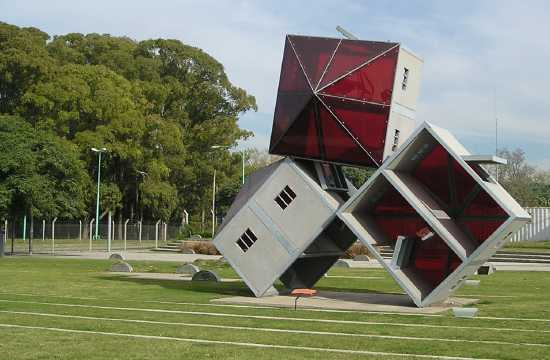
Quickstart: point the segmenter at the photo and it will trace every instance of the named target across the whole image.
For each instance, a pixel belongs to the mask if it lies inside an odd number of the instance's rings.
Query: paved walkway
[[[182,262],[192,262],[196,260],[217,260],[222,257],[218,255],[185,254],[173,252],[164,252],[145,250],[129,250],[127,251],[113,251],[112,253],[122,254],[126,260],[143,261],[159,261]],[[550,264],[535,264],[523,263],[501,262],[492,262],[493,265],[497,271],[531,271],[550,272]],[[54,257],[65,258],[100,259],[108,259],[109,255],[104,251],[61,251],[56,253]],[[376,260],[366,261],[356,261],[349,259],[341,259],[349,265],[349,268],[381,268],[381,266]],[[53,255],[47,254],[34,254],[33,256],[51,257]]]
[[[132,261],[158,261],[181,262],[192,262],[196,260],[218,260],[222,256],[218,255],[185,254],[172,252],[163,252],[143,250],[129,250],[127,251],[113,251],[112,253],[120,254],[127,260]],[[104,251],[81,252],[77,251],[61,251],[56,253],[54,257],[63,258],[99,259],[109,259],[109,254]],[[53,255],[41,254],[35,254],[34,256],[50,257]]]

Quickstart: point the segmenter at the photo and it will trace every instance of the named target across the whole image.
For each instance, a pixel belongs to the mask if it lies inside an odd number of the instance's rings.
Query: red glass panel
[[[397,61],[398,50],[397,48],[388,52],[379,58],[367,64],[326,88],[321,92],[328,94],[372,102],[387,104],[391,103],[391,97],[394,80]]]
[[[449,205],[450,203],[449,178],[449,169],[448,167],[449,155],[442,145],[438,144],[420,161],[417,167],[413,172],[413,176],[425,186],[429,191],[437,196],[444,204]]]
[[[319,107],[319,115],[322,132],[322,142],[325,156],[325,160],[346,163],[369,166],[377,166],[367,154],[352,138],[352,137],[325,107],[322,103]]]
[[[314,113],[315,101],[312,100],[290,127],[272,151],[272,153],[283,155],[292,155],[302,157],[320,158],[317,128]]]
[[[316,87],[327,65],[340,41],[339,39],[335,39],[315,37],[289,36],[289,38],[308,77],[311,85],[314,89]]]
[[[463,216],[480,216],[491,217],[495,216],[508,217],[507,213],[502,209],[488,193],[481,189],[480,191],[463,213]]]
[[[454,173],[456,192],[457,201],[459,205],[463,204],[467,196],[473,191],[476,186],[476,182],[473,177],[469,175],[463,167],[453,158],[452,161],[452,166]]]
[[[384,193],[383,195],[373,208],[373,215],[381,215],[379,216],[388,215],[393,215],[397,214],[408,215],[414,215],[419,216],[415,210],[396,189],[390,186]]]
[[[437,235],[427,240],[423,241],[419,239],[415,241],[410,269],[414,274],[429,284],[434,288],[438,286],[445,278],[461,264],[460,260],[441,238],[440,239]]]
[[[364,64],[393,47],[397,45],[396,43],[380,42],[353,40],[344,39],[340,44],[325,74],[321,80],[318,88],[320,89],[330,83],[354,69]]]
[[[489,238],[504,222],[504,220],[488,220],[464,220],[460,221],[460,225],[465,228],[470,235],[480,244]]]
[[[382,163],[384,147],[384,140],[386,136],[387,123],[389,115],[389,108],[355,101],[325,96],[321,96],[323,101],[356,139],[370,154],[378,163]]]
[[[373,208],[368,212],[373,216],[374,220],[380,229],[393,244],[396,241],[398,236],[405,236],[407,237],[414,236],[416,232],[426,226],[425,222],[395,188],[389,185],[379,200],[375,204]]]
[[[286,40],[280,79],[273,125],[271,136],[270,150],[280,139],[280,138],[293,122],[296,118],[303,110],[312,97],[313,93],[302,70],[289,42],[288,39]]]

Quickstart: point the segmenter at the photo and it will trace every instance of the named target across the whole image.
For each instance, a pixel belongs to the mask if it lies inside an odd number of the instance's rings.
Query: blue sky
[[[232,82],[255,95],[259,106],[258,112],[245,114],[240,121],[240,126],[255,131],[256,137],[241,146],[267,148],[270,132],[285,34],[289,33],[337,37],[335,26],[339,24],[362,39],[397,41],[421,55],[425,61],[417,118],[450,129],[473,153],[492,153],[495,146],[495,114],[499,121],[499,144],[509,148],[521,147],[525,150],[529,161],[542,168],[550,168],[550,1],[360,1],[343,0],[333,1],[256,1],[222,0],[182,1],[100,0],[81,2],[74,1],[0,0],[0,20],[20,26],[35,26],[51,34],[64,34],[70,32],[92,32],[126,35],[138,40],[150,38],[174,38],[203,49],[223,63]]]

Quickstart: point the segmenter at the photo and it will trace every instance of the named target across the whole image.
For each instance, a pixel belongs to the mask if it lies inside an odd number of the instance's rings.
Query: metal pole
[[[4,222],[4,240],[6,244],[8,237],[8,221],[7,218]]]
[[[155,248],[158,248],[158,226],[160,222],[160,220],[158,220],[155,225]]]
[[[215,203],[216,183],[216,170],[214,170],[213,178],[212,195],[212,237],[214,237],[215,227]]]
[[[166,244],[167,240],[167,224],[165,221],[164,226],[164,241]]]
[[[188,225],[189,223],[189,213],[185,210],[184,209],[185,220],[185,224]]]
[[[100,183],[101,163],[101,156],[102,152],[100,151],[99,150],[98,161],[98,168],[97,187],[96,208],[96,214],[95,233],[95,237],[97,240],[98,236],[99,216],[100,196]]]
[[[95,219],[93,219],[90,221],[90,225],[89,242],[89,251],[92,251],[92,243],[93,235],[92,237],[93,226]]]
[[[112,227],[112,222],[111,218],[112,214],[110,210],[108,213],[108,232],[107,236],[108,240],[107,241],[108,252],[110,255],[111,251],[111,245]]]
[[[79,220],[79,241],[83,240],[82,239],[82,222],[83,221]]]
[[[242,183],[244,186],[245,180],[245,154],[244,149],[242,152],[241,150],[242,164]]]
[[[42,240],[45,241],[45,219],[43,219],[42,224]]]
[[[139,224],[138,227],[138,238],[140,245],[142,241],[142,222],[141,220],[137,223]]]
[[[128,250],[127,249],[127,225],[130,219],[126,219],[126,221],[124,223],[124,251]]]
[[[55,252],[55,222],[57,221],[57,217],[55,217],[52,221],[52,256]]]
[[[26,229],[27,217],[25,214],[23,221],[23,235],[22,237],[24,243],[26,240]]]

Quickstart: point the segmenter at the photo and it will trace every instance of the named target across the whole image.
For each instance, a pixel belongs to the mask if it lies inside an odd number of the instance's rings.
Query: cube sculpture
[[[288,35],[286,39],[270,145],[270,153],[353,165],[378,167],[413,131],[417,97],[419,92],[422,60],[411,52],[403,48],[399,43],[311,37]]]
[[[237,272],[256,296],[260,296],[271,293],[273,283],[279,278],[288,289],[312,287],[329,269],[356,239],[336,216],[337,209],[348,198],[345,180],[341,178],[339,187],[334,186],[330,178],[317,175],[324,170],[312,162],[296,161],[287,158],[276,162],[250,175],[228,212],[213,241],[215,246]]]
[[[471,275],[501,247],[507,239],[530,219],[529,215],[479,164],[479,159],[471,155],[448,131],[426,123],[418,128],[415,132],[339,210],[338,215],[369,249],[383,266],[408,294],[417,306],[422,307],[444,300],[467,276]],[[394,248],[392,261],[385,261],[376,248],[381,245],[388,245]]]

